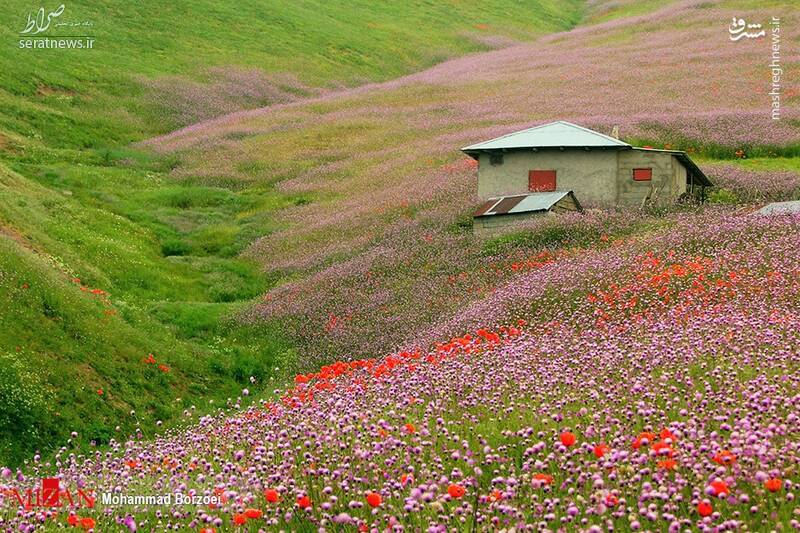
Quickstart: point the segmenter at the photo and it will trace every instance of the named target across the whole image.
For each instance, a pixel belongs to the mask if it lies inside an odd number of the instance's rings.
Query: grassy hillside
[[[458,60],[403,79],[229,119],[207,122],[133,150],[126,143],[207,115],[179,118],[184,109],[221,112],[275,101],[227,90],[243,86],[220,71],[204,71],[198,64],[239,70],[270,54],[223,37],[230,27],[205,20],[192,21],[193,27],[215,26],[214,47],[198,55],[192,41],[206,39],[185,28],[162,39],[168,53],[151,55],[140,27],[120,30],[127,36],[95,56],[29,50],[29,61],[16,61],[19,50],[1,53],[13,76],[3,79],[2,173],[0,237],[11,251],[3,258],[3,353],[21,363],[54,399],[53,409],[33,410],[41,435],[21,442],[16,432],[5,432],[5,452],[12,461],[77,429],[82,441],[106,441],[113,426],[151,428],[160,418],[172,420],[200,398],[226,401],[256,378],[256,388],[279,367],[309,368],[335,357],[371,356],[424,335],[429,325],[489,293],[521,269],[536,268],[550,259],[530,251],[541,246],[595,246],[599,239],[653,230],[663,225],[657,214],[598,214],[488,243],[472,238],[468,214],[474,203],[474,167],[457,153],[461,145],[541,121],[562,117],[602,129],[618,123],[629,141],[688,148],[734,190],[714,196],[725,203],[766,199],[755,183],[796,167],[793,117],[767,130],[760,111],[759,43],[722,47],[711,22],[742,8],[737,2],[646,14],[637,7],[633,19],[626,18],[624,4],[615,8],[613,21],[463,61]],[[497,29],[510,13],[484,24],[451,10],[450,37],[434,37],[421,20],[405,18],[407,38],[375,41],[374,72],[362,64],[323,69],[329,62],[300,49],[284,54],[318,58],[317,68],[302,63],[303,84],[316,89],[383,78],[385,58],[408,59],[396,47],[429,51],[432,38],[453,43],[449,55],[476,49],[473,32],[526,37]],[[538,11],[530,34],[570,24],[578,16],[576,10]],[[674,68],[674,56],[701,57],[706,78],[688,79]],[[149,353],[171,368],[158,388],[150,380],[154,366],[143,363]],[[414,15],[441,24],[438,7],[420,3]],[[127,39],[142,46],[121,69],[116,64]],[[645,45],[653,48],[650,60],[637,62],[641,78],[632,78],[629,68]],[[294,72],[264,59],[263,74]],[[392,72],[392,76],[434,60],[417,58]],[[40,83],[24,68],[63,78]],[[768,198],[790,198],[795,189],[776,187]],[[219,93],[192,84],[223,80]],[[76,384],[82,400],[75,400],[62,381]],[[83,416],[104,401],[99,419]],[[738,83],[727,84],[730,66],[735,65]],[[674,109],[695,109],[700,115],[674,113]],[[331,18],[346,12],[333,4]],[[391,19],[387,7],[374,15]],[[663,21],[690,20],[685,27]],[[745,149],[748,163],[734,154]],[[676,93],[676,79],[688,86]],[[292,16],[313,16],[302,9]]]
[[[70,430],[80,431],[80,442],[106,442],[118,431],[131,432],[141,424],[146,431],[155,421],[175,419],[186,408],[205,399],[225,400],[250,385],[250,376],[262,382],[275,362],[283,364],[292,359],[291,348],[272,327],[246,328],[227,326],[224,316],[268,285],[247,263],[209,257],[170,262],[165,259],[155,232],[142,224],[62,192],[44,186],[0,165],[0,303],[0,353],[2,357],[0,395],[9,407],[0,418],[0,455],[10,463],[26,457],[36,448],[64,441]]]
[[[92,50],[20,50],[17,45],[33,4],[20,0],[12,0],[3,10],[0,37],[4,45],[0,54],[0,131],[43,140],[44,144],[82,148],[113,147],[222,113],[289,100],[328,89],[390,79],[464,53],[488,49],[575,25],[580,17],[580,2],[544,0],[525,2],[459,0],[450,2],[407,2],[377,3],[365,1],[253,1],[223,3],[205,0],[185,5],[160,2],[71,1],[49,30],[39,35],[90,35],[96,40]],[[58,22],[89,22],[91,26],[55,27]],[[50,13],[59,4],[42,4]]]
[[[170,178],[180,159],[129,149],[129,143],[226,112],[303,98],[339,88],[392,78],[461,54],[499,47],[574,25],[580,16],[580,2],[536,2],[524,5],[500,0],[489,2],[460,1],[452,3],[286,2],[193,2],[190,12],[176,5],[151,2],[70,2],[56,22],[91,22],[91,26],[54,26],[41,36],[88,34],[97,40],[92,50],[22,50],[16,47],[32,4],[14,1],[3,10],[0,39],[9,46],[0,47],[0,267],[0,397],[19,407],[0,416],[0,463],[16,463],[38,449],[61,445],[77,430],[76,444],[101,443],[139,428],[148,434],[160,419],[171,424],[193,405],[201,412],[238,395],[244,387],[259,390],[296,360],[296,346],[283,325],[275,320],[244,325],[232,319],[277,282],[278,274],[265,274],[260,264],[239,255],[251,242],[279,227],[275,214],[286,207],[312,202],[313,193],[277,191],[268,183],[244,190]]]

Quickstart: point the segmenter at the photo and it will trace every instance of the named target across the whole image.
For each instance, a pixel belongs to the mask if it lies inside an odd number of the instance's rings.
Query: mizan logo
[[[56,478],[42,478],[40,488],[30,488],[21,492],[15,488],[3,488],[2,492],[6,504],[15,502],[29,510],[35,507],[51,508],[66,505],[70,507],[80,507],[93,508],[95,503],[94,491],[78,489],[75,493],[60,488],[60,480]]]

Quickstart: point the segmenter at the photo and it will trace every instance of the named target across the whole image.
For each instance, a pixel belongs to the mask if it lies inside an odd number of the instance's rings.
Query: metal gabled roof
[[[501,215],[550,210],[553,206],[566,196],[571,195],[574,197],[572,191],[555,191],[553,192],[543,192],[518,195],[504,196],[492,198],[488,200],[474,213],[474,217]]]
[[[478,143],[462,148],[464,152],[484,150],[500,150],[530,148],[603,148],[609,147],[618,148],[627,148],[632,147],[628,143],[575,124],[564,121],[556,121],[506,135],[490,140]]]

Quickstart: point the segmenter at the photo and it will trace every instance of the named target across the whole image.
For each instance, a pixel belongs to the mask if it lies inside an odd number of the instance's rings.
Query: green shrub
[[[232,224],[217,224],[203,227],[193,235],[193,240],[200,251],[207,254],[216,254],[225,257],[231,256],[235,254],[237,250],[237,238],[239,231],[239,227]]]
[[[708,201],[713,204],[735,204],[740,202],[738,197],[735,192],[728,189],[722,188],[714,190],[708,195]]]
[[[49,402],[50,396],[34,372],[28,369],[14,354],[0,353],[0,405],[5,406],[0,411],[0,457],[4,462],[26,456],[40,444],[42,437],[38,428],[47,426],[51,413]]]
[[[190,254],[191,250],[191,246],[185,242],[179,239],[169,239],[162,243],[162,255],[167,256],[181,256]]]
[[[457,218],[454,222],[447,227],[447,230],[452,233],[458,234],[463,233],[468,233],[473,231],[473,217],[471,213],[464,213]]]

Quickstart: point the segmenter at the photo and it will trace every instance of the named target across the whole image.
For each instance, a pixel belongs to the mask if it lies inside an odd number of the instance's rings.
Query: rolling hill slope
[[[295,360],[295,343],[276,321],[243,326],[229,319],[275,283],[277,275],[262,273],[259,265],[238,255],[248,244],[276,227],[275,210],[308,202],[310,195],[255,188],[247,191],[177,182],[168,175],[179,160],[129,148],[129,143],[226,112],[299,99],[350,86],[392,78],[461,54],[500,47],[574,25],[580,17],[581,2],[478,2],[377,4],[366,2],[241,2],[227,6],[214,2],[193,2],[190,16],[177,5],[151,2],[70,2],[42,36],[91,34],[97,42],[92,50],[18,49],[31,4],[15,1],[4,8],[0,28],[0,95],[0,296],[0,396],[11,405],[35,390],[40,392],[0,421],[0,461],[14,464],[41,448],[58,446],[77,430],[76,444],[105,443],[119,431],[151,431],[160,420],[170,423],[195,404],[201,412],[238,394],[243,386],[261,388]],[[91,25],[56,27],[57,22]]]
[[[541,0],[528,3],[498,1],[406,2],[377,5],[371,2],[251,1],[224,4],[205,0],[192,3],[191,8],[160,2],[77,1],[66,4],[65,10],[41,36],[87,34],[96,39],[92,50],[33,50],[16,48],[32,4],[18,0],[6,5],[0,26],[0,39],[6,44],[0,57],[0,70],[5,73],[0,83],[0,129],[16,142],[18,136],[40,138],[47,147],[111,148],[226,112],[292,100],[334,88],[390,79],[464,53],[497,47],[575,25],[580,17],[581,2]],[[60,22],[91,24],[75,28],[55,25]],[[45,5],[49,12],[58,5]]]

